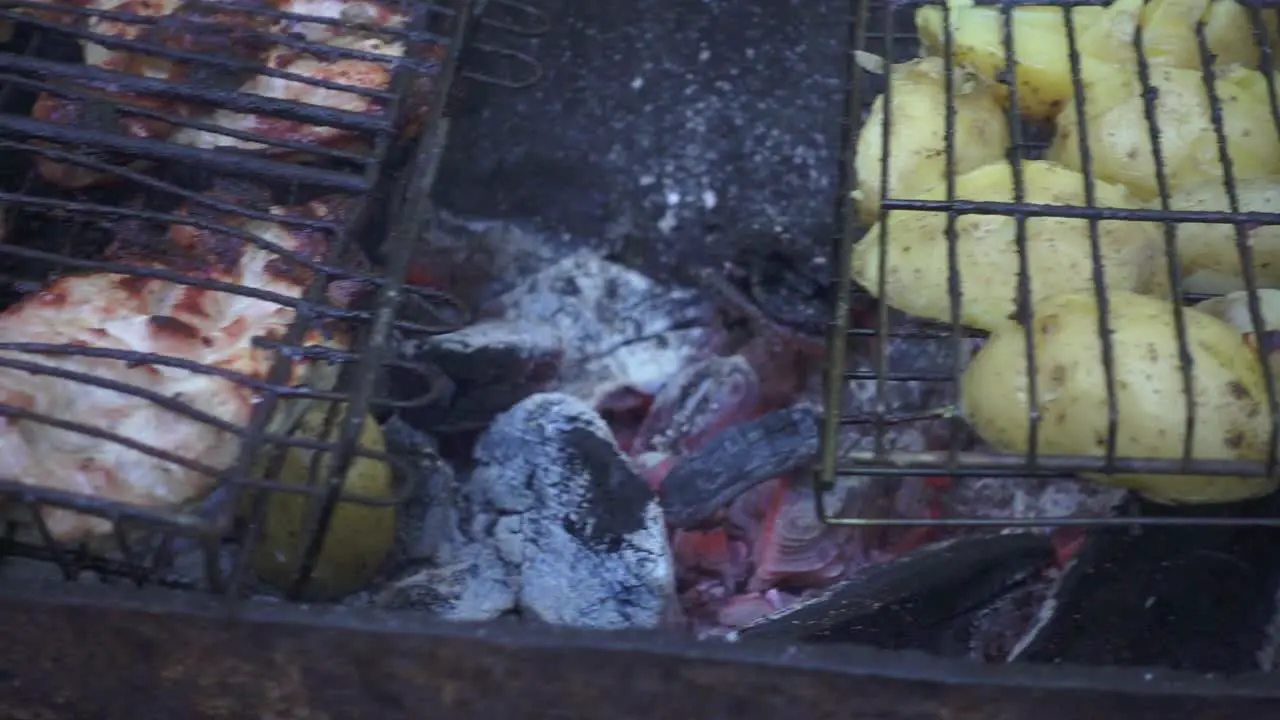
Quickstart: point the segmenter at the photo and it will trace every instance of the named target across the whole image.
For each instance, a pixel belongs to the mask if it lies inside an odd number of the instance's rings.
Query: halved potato
[[[888,182],[888,197],[911,198],[944,180],[947,164],[946,114],[938,109],[948,105],[944,62],[938,58],[921,58],[890,67],[889,81],[892,85],[890,112]],[[1009,144],[1007,117],[992,93],[991,85],[971,72],[955,69],[952,80],[954,172],[959,175],[1005,157]],[[877,221],[881,198],[884,151],[885,95],[876,99],[858,135],[856,150],[856,197],[860,220],[868,224]]]
[[[947,220],[945,211],[890,211],[885,222],[875,224],[853,248],[852,277],[874,295],[879,293],[881,253],[886,244],[883,298],[890,306],[917,316],[946,322],[951,320]],[[1016,220],[1007,213],[983,215],[960,215],[955,222],[956,253],[962,300],[959,316],[963,325],[990,330],[1003,324],[1016,310],[1019,270]],[[1092,247],[1088,220],[1058,217],[1037,217],[1026,220],[1026,246],[1032,299],[1094,288]],[[1107,288],[1166,296],[1170,293],[1164,244],[1159,226],[1148,222],[1106,220],[1098,222],[1098,242]],[[1078,172],[1043,160],[1023,162],[1023,202],[1084,207],[1086,178]],[[956,199],[1007,202],[1014,200],[1013,170],[1007,162],[996,162],[956,178]],[[1095,200],[1098,207],[1133,208],[1141,205],[1123,186],[1094,181]],[[946,200],[945,184],[920,195],[927,200]]]
[[[1117,0],[1106,7],[1082,6],[1071,9],[1083,76],[1137,73],[1134,41],[1137,29],[1141,25],[1144,51],[1150,65],[1200,69],[1202,61],[1195,29],[1198,21],[1204,20],[1206,43],[1218,67],[1240,64],[1255,67],[1260,56],[1249,11],[1234,0],[1154,0],[1144,5],[1143,0]],[[1018,7],[1011,11],[1019,110],[1031,120],[1051,121],[1074,96],[1067,29],[1063,8],[1046,5]],[[1006,77],[1003,9],[996,6],[977,6],[973,0],[948,0],[954,60],[995,81]],[[941,56],[944,52],[944,9],[932,4],[916,10],[916,25],[926,53]],[[1277,22],[1275,10],[1261,10],[1263,30],[1275,39]]]
[[[1135,74],[1117,72],[1090,77],[1084,88],[1084,115],[1093,172],[1103,180],[1122,183],[1145,201],[1160,197],[1143,85]],[[1151,69],[1150,82],[1155,92],[1153,122],[1160,132],[1161,155],[1170,193],[1224,176],[1211,102],[1201,70],[1165,67]],[[1237,66],[1219,70],[1212,81],[1221,112],[1222,129],[1236,180],[1280,173],[1280,133],[1273,118],[1265,75],[1257,71]],[[1082,169],[1080,127],[1073,101],[1064,108],[1057,121],[1057,131],[1046,157],[1074,169]]]
[[[1109,297],[1108,323],[1110,328],[1117,423],[1116,454],[1123,458],[1181,458],[1186,438],[1186,418],[1195,407],[1192,459],[1266,461],[1270,436],[1265,377],[1257,355],[1233,325],[1188,307],[1183,313],[1193,381],[1189,403],[1185,385],[1173,304],[1167,300],[1117,291]],[[1098,306],[1092,291],[1045,298],[1038,304],[1030,335],[1036,358],[1037,403],[1041,419],[1037,442],[1040,454],[1099,457],[1106,453],[1109,413]],[[1027,329],[1013,320],[996,330],[971,362],[962,379],[962,411],[975,430],[989,444],[1007,452],[1027,452],[1031,412],[1026,349]],[[1276,477],[1134,474],[1090,475],[1091,480],[1133,489],[1154,500],[1169,503],[1212,503],[1233,501],[1268,494],[1278,486]]]
[[[1019,111],[1030,119],[1046,121],[1055,117],[1073,93],[1066,16],[1062,8],[1047,6],[1020,6],[1011,12],[1011,19]],[[1003,10],[995,6],[974,4],[973,0],[948,0],[953,57],[956,62],[1003,86],[997,92],[1001,100],[1007,100],[1008,78]],[[1108,62],[1133,63],[1132,39],[1138,25],[1141,0],[1118,0],[1111,7],[1081,6],[1070,9],[1076,32],[1078,50],[1082,55]],[[925,53],[941,57],[945,52],[945,24],[943,8],[934,5],[918,8],[915,15],[916,25]]]

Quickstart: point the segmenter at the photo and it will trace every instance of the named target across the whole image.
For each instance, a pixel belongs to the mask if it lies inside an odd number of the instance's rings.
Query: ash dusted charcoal
[[[595,405],[624,387],[655,394],[667,380],[709,348],[708,332],[703,326],[709,310],[693,291],[665,287],[638,273],[583,250],[551,264],[523,280],[481,309],[484,320],[457,332],[425,339],[401,339],[400,357],[409,362],[433,362],[456,385],[451,403],[402,411],[404,417],[417,426],[438,431],[482,428],[497,414],[537,391],[563,391]],[[408,396],[421,395],[420,377],[392,369],[390,383]]]
[[[620,455],[602,419],[582,402],[563,394],[544,394],[529,398],[498,419],[475,448],[478,465],[470,481],[483,509],[486,505],[498,520],[519,514],[523,552],[519,573],[521,610],[550,623],[608,628],[657,626],[667,602],[673,597],[673,570],[659,507],[647,485]]]
[[[619,386],[629,386],[654,394],[672,376],[692,362],[709,345],[703,325],[708,311],[694,291],[662,286],[646,276],[582,250],[532,276],[485,308],[485,313],[508,319],[537,319],[547,324],[560,338],[564,354],[556,384],[557,389],[594,404]]]
[[[399,415],[414,426],[429,432],[455,432],[483,428],[497,415],[528,396],[548,388],[558,375],[564,354],[562,337],[548,325],[522,320],[492,320],[477,323],[452,333],[423,339],[412,353],[415,361],[433,363],[454,385],[450,402],[400,410]],[[388,372],[390,383],[398,396],[413,397],[426,388],[415,387],[424,381],[422,376],[393,367]]]
[[[659,508],[653,493],[618,450],[603,420],[581,401],[563,394],[545,393],[526,398],[494,421],[475,447],[476,466],[466,484],[461,508],[463,545],[453,565],[428,569],[400,582],[383,604],[412,605],[415,600],[453,619],[484,620],[512,611],[554,624],[600,628],[655,627],[661,622],[674,595],[673,565]]]
[[[584,544],[600,551],[617,552],[623,550],[625,537],[644,531],[646,514],[655,497],[648,485],[632,468],[611,439],[592,430],[576,428],[565,433],[566,441],[578,451],[578,457],[586,472],[585,501],[584,511],[574,518],[565,518],[564,529]]]
[[[1050,540],[1038,534],[1012,533],[999,535],[956,539],[929,545],[884,563],[865,567],[823,594],[766,617],[730,635],[730,639],[782,638],[798,641],[824,640],[869,644],[892,649],[935,647],[938,635],[948,636],[952,623],[990,605],[1049,566],[1055,558]]]
[[[807,467],[817,458],[819,448],[821,415],[819,410],[811,405],[800,404],[769,413],[757,419],[732,426],[716,434],[703,446],[678,460],[662,482],[661,502],[668,525],[678,528],[689,528],[705,521],[745,492],[772,479]]]
[[[1260,657],[1269,644],[1268,631],[1277,613],[1276,595],[1280,579],[1276,548],[1280,546],[1280,528],[1250,525],[1212,526],[1210,525],[1103,526],[1090,528],[1073,562],[1064,571],[1040,617],[1012,654],[1009,660],[1046,663],[1058,662],[1168,668],[1200,672],[1236,673],[1257,670],[1264,662]],[[1146,517],[1270,519],[1280,515],[1280,499],[1273,497],[1219,506],[1171,507],[1132,498],[1127,511]]]

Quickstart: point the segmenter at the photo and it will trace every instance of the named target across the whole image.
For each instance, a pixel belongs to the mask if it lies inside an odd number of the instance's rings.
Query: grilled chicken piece
[[[54,20],[63,24],[79,24],[105,38],[150,43],[158,48],[225,58],[250,59],[270,69],[296,75],[299,80],[260,74],[246,76],[215,64],[177,61],[137,50],[81,40],[86,64],[115,72],[168,81],[199,83],[267,98],[287,100],[354,113],[378,115],[386,111],[388,99],[309,84],[318,80],[374,92],[391,93],[395,62],[406,57],[409,46],[405,38],[374,30],[405,30],[411,16],[391,3],[368,0],[63,0],[52,5],[80,6],[136,15],[138,22],[63,14]],[[237,148],[295,160],[308,159],[311,154],[268,144],[272,140],[290,141],[323,148],[353,150],[367,149],[367,138],[360,132],[267,115],[199,107],[177,100],[124,92],[108,84],[64,83],[66,91],[41,93],[33,111],[34,117],[51,122],[118,132],[137,138],[168,140],[198,148]],[[114,175],[41,157],[36,160],[40,175],[48,181],[63,188],[81,189],[110,182]],[[419,73],[406,99],[404,132],[419,132],[435,78]],[[176,128],[174,122],[194,121],[263,138],[260,142],[193,127]],[[264,6],[275,10],[341,22],[344,26],[270,16],[254,10]],[[437,43],[413,50],[413,58],[428,62],[444,60],[446,49]],[[150,164],[134,160],[121,163],[142,170]],[[166,116],[154,117],[129,112],[130,108]],[[341,54],[342,50],[363,54],[353,57]]]
[[[103,38],[147,43],[161,50],[214,53],[227,58],[254,58],[268,47],[263,39],[272,21],[255,12],[255,0],[93,0],[83,5],[92,9],[136,16],[134,20],[64,14],[56,20],[62,24],[81,26]],[[181,122],[199,112],[190,102],[121,91],[109,84],[70,82],[62,84],[65,93],[45,92],[39,96],[31,114],[39,120],[117,132],[134,138],[168,139],[176,129],[171,120],[128,112],[130,108],[162,114]],[[128,75],[176,82],[210,75],[226,77],[228,70],[217,73],[202,72],[191,63],[118,46],[104,45],[80,38],[86,65]],[[78,189],[99,185],[113,178],[111,174],[38,156],[36,164],[42,178],[63,188]],[[143,168],[146,164],[134,161],[130,165]],[[61,4],[77,6],[80,0]]]
[[[281,339],[295,316],[294,310],[271,301],[124,274],[96,273],[64,277],[0,314],[0,343],[46,343],[125,352],[156,353],[240,374],[251,382],[264,380],[278,353],[252,344],[256,336]],[[179,508],[201,501],[216,487],[216,477],[116,443],[11,414],[0,419],[0,477],[34,486],[58,489],[151,508]],[[0,404],[110,432],[220,472],[235,460],[240,447],[237,435],[139,397],[74,380],[0,366]],[[175,223],[163,237],[123,237],[112,250],[114,257],[145,267],[168,269],[297,298],[304,293],[313,273],[295,262],[229,234]],[[237,427],[247,423],[259,394],[238,380],[161,365],[75,355],[2,351],[0,358],[36,363],[145,389]],[[318,261],[326,250],[328,233],[274,222],[213,217],[303,257]],[[70,542],[92,539],[112,531],[110,520],[48,506],[41,513],[55,539]],[[338,366],[315,358],[295,361],[287,384],[332,389]],[[343,201],[323,198],[300,208],[272,207],[271,214],[340,221],[344,213]],[[350,340],[343,327],[311,329],[302,344],[346,348]],[[306,400],[282,402],[269,429],[286,433],[306,409]]]
[[[266,53],[264,64],[271,69],[292,73],[311,81],[323,81],[376,92],[391,92],[395,60],[406,57],[407,45],[403,37],[345,27],[282,18],[272,30],[275,36],[286,36],[336,49],[376,54],[384,59],[332,55],[287,44],[276,45]],[[283,140],[336,149],[355,149],[363,146],[359,132],[270,116],[216,110],[207,120],[221,127],[251,133],[268,140]],[[263,74],[249,79],[239,90],[248,94],[303,103],[354,113],[377,115],[387,111],[384,99]],[[281,11],[338,21],[354,25],[391,30],[405,30],[410,19],[407,14],[386,4],[366,1],[330,0],[285,0],[278,6]],[[201,148],[231,147],[263,151],[273,155],[297,155],[295,151],[207,131],[186,128],[176,134],[173,141]],[[422,99],[429,93],[431,79],[423,76],[413,90],[412,97]],[[428,51],[436,61],[443,59],[444,47],[434,44]],[[421,106],[411,110],[421,115]]]

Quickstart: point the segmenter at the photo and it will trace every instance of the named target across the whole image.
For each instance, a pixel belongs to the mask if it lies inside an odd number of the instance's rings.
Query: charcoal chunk
[[[496,320],[478,323],[458,331],[422,341],[410,354],[415,361],[433,363],[454,385],[450,402],[403,410],[400,415],[414,427],[430,432],[446,432],[483,428],[498,414],[508,409],[521,400],[548,387],[558,374],[563,355],[562,337],[550,327],[536,322],[513,320]],[[420,377],[393,367],[389,374],[397,395],[412,397],[420,394]]]
[[[528,398],[497,418],[475,446],[475,466],[461,498],[462,546],[456,563],[428,570],[399,583],[398,598],[384,604],[404,605],[406,595],[454,620],[487,620],[512,611],[552,624],[609,629],[658,626],[674,596],[674,572],[660,509],[651,490],[617,448],[603,419],[584,403],[565,394],[543,393]]]
[[[623,385],[654,392],[708,343],[702,326],[707,312],[694,291],[667,287],[642,274],[585,251],[574,253],[546,268],[504,294],[486,310],[506,319],[538,318],[563,339],[564,356],[558,379],[559,389],[594,404],[608,391]]]
[[[802,404],[771,412],[757,419],[728,428],[715,436],[703,447],[678,461],[664,480],[662,504],[668,523],[677,528],[695,527],[747,491],[771,479],[808,467],[816,460],[819,449],[819,411],[812,406]]]
[[[1021,532],[981,537],[959,538],[929,545],[885,563],[867,566],[821,595],[753,623],[730,638],[751,639],[783,638],[797,641],[852,642],[875,645],[889,649],[937,649],[938,635],[948,636],[952,622],[992,603],[1053,562],[1052,543],[1043,535]]]
[[[1035,663],[1069,663],[1168,668],[1198,672],[1235,673],[1257,670],[1264,665],[1269,626],[1274,625],[1280,570],[1275,549],[1280,543],[1280,528],[1246,524],[1250,520],[1267,520],[1280,516],[1280,498],[1272,496],[1238,503],[1181,507],[1161,505],[1134,498],[1125,511],[1135,515],[1191,522],[1193,518],[1227,518],[1243,522],[1237,525],[1209,525],[1103,526],[1090,528],[1080,551],[1062,575],[1042,615],[1012,654],[1010,660]]]

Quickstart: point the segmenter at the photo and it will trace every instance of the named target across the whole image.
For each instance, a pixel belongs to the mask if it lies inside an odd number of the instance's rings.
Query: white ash
[[[608,261],[589,251],[580,251],[560,261],[524,281],[495,301],[495,314],[502,319],[538,320],[554,329],[564,353],[557,388],[593,404],[611,390],[623,385],[654,394],[669,378],[688,365],[709,343],[704,325],[707,314],[700,298],[693,290],[668,288],[635,271]]]
[[[421,571],[401,580],[382,596],[382,604],[392,606],[428,606],[447,619],[476,621],[492,619],[512,611],[553,624],[601,628],[653,628],[661,622],[674,596],[674,571],[661,512],[651,490],[620,453],[604,421],[580,400],[558,392],[530,396],[497,418],[475,446],[476,466],[465,486],[461,512],[463,544],[454,563]]]
[[[536,392],[559,390],[594,404],[620,386],[655,394],[670,377],[688,365],[712,345],[705,326],[711,313],[693,290],[671,288],[589,251],[580,251],[540,269],[485,306],[481,321],[456,332],[428,338],[401,338],[400,353],[403,359],[433,362],[456,384],[449,406],[426,407],[405,412],[409,420],[418,426],[442,430],[485,427],[495,414]],[[413,383],[407,377],[399,385]]]

